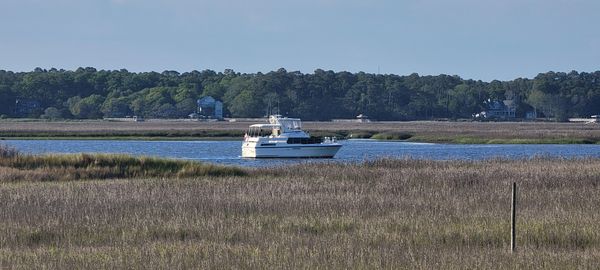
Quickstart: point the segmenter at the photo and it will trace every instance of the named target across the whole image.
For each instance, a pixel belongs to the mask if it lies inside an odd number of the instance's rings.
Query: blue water
[[[366,140],[350,140],[342,141],[343,146],[334,159],[241,159],[241,141],[129,141],[107,140],[7,140],[0,143],[14,147],[23,152],[36,154],[45,153],[121,153],[202,161],[220,164],[235,165],[251,167],[264,166],[272,166],[305,162],[357,162],[384,157],[405,157],[440,160],[459,159],[476,160],[494,158],[524,158],[538,156],[565,157],[600,157],[600,145],[509,145],[505,144],[493,145],[465,145],[420,143]]]

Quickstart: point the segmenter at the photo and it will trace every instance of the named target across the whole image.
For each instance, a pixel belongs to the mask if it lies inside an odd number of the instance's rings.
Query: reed
[[[411,134],[409,141],[455,143],[600,143],[600,125],[587,125],[579,123],[527,122],[455,122],[415,121],[413,122],[381,122],[359,123],[323,122],[303,122],[304,128],[313,135],[334,136],[340,138],[370,138],[377,133],[398,134]],[[135,123],[129,122],[87,121],[51,122],[34,122],[0,121],[0,138],[96,138],[100,139],[109,137],[130,139],[149,138],[177,139],[222,138],[241,139],[248,125],[261,121],[245,122],[222,122],[173,121],[164,120]],[[396,139],[393,135],[389,138]]]
[[[414,136],[413,135],[409,133],[401,132],[382,132],[384,133],[379,133],[375,134],[371,137],[372,139],[383,140],[407,140]]]
[[[14,147],[10,147],[2,144],[0,144],[0,159],[7,159],[16,157],[19,153]]]
[[[467,136],[458,136],[452,137],[429,135],[423,135],[419,136],[414,136],[409,138],[410,141],[419,142],[445,143],[460,144],[600,144],[600,138],[554,138],[550,137],[542,138],[490,138]]]
[[[229,167],[188,161],[164,159],[151,157],[138,157],[115,154],[90,154],[48,155],[33,155],[19,154],[15,149],[0,145],[0,182],[31,181],[59,181],[87,179],[131,178],[152,177],[172,177],[179,178],[204,175],[209,176],[244,175],[245,171],[236,167]]]
[[[323,163],[243,170],[243,175],[230,174],[220,175],[190,174],[186,177],[144,176],[124,179],[53,182],[26,181],[0,183],[0,268],[84,268],[95,269],[118,268],[134,269],[197,268],[310,268],[463,269],[594,268],[600,264],[600,215],[597,208],[600,203],[600,159],[559,159],[534,158],[521,160],[441,161],[402,159],[384,159],[352,164]],[[510,186],[513,181],[519,185],[519,200],[516,253],[510,253]],[[92,164],[79,161],[71,155],[66,164]]]
[[[368,139],[372,137],[374,135],[378,133],[377,131],[367,130],[355,130],[348,134],[350,135],[346,136],[350,139]]]

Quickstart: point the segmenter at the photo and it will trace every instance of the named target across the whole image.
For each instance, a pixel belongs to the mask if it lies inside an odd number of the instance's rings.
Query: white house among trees
[[[210,96],[206,96],[197,100],[198,110],[198,115],[202,117],[216,119],[223,119],[223,103],[217,100]]]

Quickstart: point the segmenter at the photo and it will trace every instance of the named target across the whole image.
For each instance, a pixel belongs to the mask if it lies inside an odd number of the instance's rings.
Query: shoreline
[[[542,138],[538,139],[524,138],[491,138],[469,137],[460,137],[448,138],[421,136],[415,136],[407,139],[385,138],[374,138],[372,137],[342,138],[337,137],[339,140],[368,139],[376,141],[389,141],[444,144],[478,144],[482,145],[491,144],[562,144],[566,145],[571,144],[600,144],[600,140],[595,138]],[[137,135],[127,136],[105,136],[101,135],[91,136],[80,136],[74,135],[70,136],[58,135],[56,136],[0,136],[0,141],[17,140],[108,140],[131,141],[242,141],[242,138],[237,136],[203,136],[199,137],[193,136],[141,136]]]
[[[109,140],[132,141],[241,141],[241,138],[231,137],[189,137],[191,136],[183,137],[153,136],[42,136],[38,137],[34,136],[28,136],[24,137],[0,137],[0,141],[19,140]]]
[[[454,144],[600,144],[600,125],[588,125],[573,123],[535,122],[443,122],[425,121],[350,123],[328,122],[312,122],[308,121],[303,123],[303,129],[315,136],[328,136],[340,139],[363,139],[368,138],[382,140]],[[228,140],[241,141],[248,126],[256,122],[193,122],[161,121],[135,122],[85,121],[32,122],[24,121],[0,121],[0,140],[142,140]]]

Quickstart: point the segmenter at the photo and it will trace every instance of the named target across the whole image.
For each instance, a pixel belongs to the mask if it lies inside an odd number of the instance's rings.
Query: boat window
[[[248,131],[248,135],[251,137],[257,137],[261,136],[261,132],[260,128],[251,127]]]
[[[300,120],[284,119],[280,119],[279,121],[282,126],[285,130],[300,130],[301,128],[301,122]]]
[[[298,120],[295,120],[291,121],[291,129],[301,129],[301,122]]]
[[[248,136],[253,137],[266,137],[270,135],[278,136],[282,134],[282,127],[279,125],[262,125],[258,126],[250,126],[247,132]]]
[[[323,139],[320,137],[312,137],[308,138],[288,138],[287,143],[290,144],[319,144],[323,142]]]

